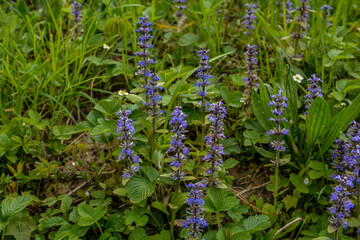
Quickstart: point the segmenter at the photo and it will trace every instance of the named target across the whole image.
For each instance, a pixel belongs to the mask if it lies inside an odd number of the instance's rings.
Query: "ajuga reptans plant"
[[[298,58],[302,57],[302,56],[299,52],[298,47],[299,49],[299,40],[305,37],[306,36],[306,32],[308,28],[308,25],[309,11],[311,8],[309,4],[309,0],[301,0],[301,4],[294,9],[298,12],[299,12],[299,16],[296,19],[298,23],[298,26],[296,32],[292,35],[295,40],[294,55],[294,56]]]
[[[177,11],[176,14],[177,17],[180,18],[183,16],[183,10],[187,8],[187,6],[183,4],[186,3],[186,0],[174,0],[173,3],[176,4]]]
[[[131,114],[131,110],[127,110],[118,112],[119,118],[117,121],[117,133],[120,134],[119,140],[121,141],[120,148],[121,148],[121,152],[118,158],[119,161],[125,160],[125,166],[127,163],[127,168],[123,172],[123,178],[129,178],[133,175],[139,170],[139,157],[132,149],[134,142],[132,141],[136,139],[133,136],[135,130],[132,124],[133,121],[127,117]]]
[[[274,202],[274,206],[276,209],[277,201],[278,181],[279,169],[280,161],[279,163],[280,156],[280,152],[286,150],[285,144],[286,143],[279,138],[283,135],[288,135],[289,131],[288,129],[283,128],[282,129],[280,125],[283,121],[287,122],[287,119],[280,116],[284,113],[284,111],[287,107],[286,100],[287,102],[287,100],[286,96],[282,97],[282,93],[283,91],[281,88],[277,94],[271,96],[272,101],[269,104],[269,106],[273,106],[273,109],[270,111],[277,117],[275,118],[270,118],[270,120],[275,122],[276,123],[276,127],[268,132],[267,133],[267,134],[272,135],[276,137],[276,140],[272,141],[269,146],[273,147],[276,151],[276,158],[274,163],[275,167],[275,181]]]
[[[202,229],[208,226],[208,222],[204,219],[203,214],[204,196],[202,189],[207,186],[203,183],[199,182],[195,184],[191,183],[186,186],[191,189],[190,190],[188,198],[186,202],[188,205],[187,211],[188,216],[186,218],[183,222],[183,228],[187,228],[188,239],[198,239],[201,235]]]
[[[258,82],[258,78],[256,70],[258,66],[257,59],[258,52],[257,51],[257,46],[255,45],[249,46],[251,45],[246,45],[247,49],[244,54],[245,58],[244,57],[246,64],[245,68],[247,69],[246,73],[246,77],[244,77],[245,88],[244,90],[243,97],[241,101],[245,103],[247,106],[250,102],[252,89],[253,90],[257,91],[257,90],[259,86]]]
[[[307,81],[309,82],[309,86],[306,90],[309,92],[305,97],[305,101],[306,105],[305,108],[308,109],[309,109],[314,100],[319,96],[323,97],[321,89],[318,83],[323,81],[321,79],[316,77],[317,76],[313,74]]]
[[[195,86],[200,88],[196,93],[201,96],[202,119],[202,126],[201,151],[203,151],[204,147],[204,143],[203,139],[205,135],[205,109],[207,105],[205,97],[207,94],[207,90],[206,88],[211,85],[212,85],[210,81],[208,80],[212,79],[212,75],[208,71],[212,68],[209,64],[209,58],[208,56],[209,50],[205,49],[201,49],[203,50],[198,51],[198,56],[200,59],[199,65],[200,65],[196,73],[195,77],[199,78],[199,79],[195,85]]]
[[[216,173],[221,170],[223,163],[222,159],[225,154],[222,144],[220,144],[220,140],[222,140],[225,138],[224,131],[224,120],[227,114],[226,109],[223,105],[224,104],[221,102],[215,103],[211,104],[210,109],[211,112],[208,118],[211,122],[211,124],[208,133],[204,139],[206,140],[206,144],[208,151],[202,160],[209,163],[209,167],[205,168],[205,174],[209,175],[208,180],[208,186],[214,186],[220,184],[220,182],[216,180]]]
[[[247,29],[246,35],[250,35],[250,31],[253,29],[255,29],[256,20],[257,18],[254,13],[255,13],[255,9],[258,7],[254,4],[250,4],[246,3],[244,5],[246,9],[245,10],[246,14],[244,15],[242,19],[243,19],[245,26]]]

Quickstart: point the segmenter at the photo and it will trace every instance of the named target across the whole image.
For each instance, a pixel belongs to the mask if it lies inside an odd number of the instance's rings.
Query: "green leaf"
[[[126,196],[126,189],[124,188],[118,188],[114,190],[113,193],[118,196]]]
[[[239,201],[236,197],[232,195],[228,195],[229,193],[222,189],[214,188],[213,189],[212,187],[207,190],[207,194],[209,198],[205,200],[204,208],[206,211],[213,212],[225,211],[231,208],[236,205]]]
[[[11,235],[17,240],[30,240],[32,231],[36,230],[36,224],[33,219],[29,216],[24,216],[20,218],[13,218],[9,223],[6,231],[6,235]]]
[[[322,154],[326,152],[331,146],[339,135],[341,131],[345,131],[349,126],[350,122],[351,122],[356,119],[360,112],[360,95],[358,95],[352,103],[344,111],[339,113],[331,120],[330,129],[327,134],[325,140],[325,141],[321,147],[322,151],[317,153],[319,159],[320,158],[320,154]]]
[[[155,150],[153,154],[153,163],[154,163],[156,167],[161,168],[161,164],[163,157],[163,155],[160,150]]]
[[[78,224],[80,226],[90,226],[102,218],[105,214],[107,210],[107,207],[101,204],[102,205],[97,206],[95,210],[91,205],[79,205],[78,210],[79,216],[80,216]]]
[[[164,203],[157,201],[153,202],[152,201],[152,205],[153,207],[158,209],[167,214],[169,214],[169,212],[167,210],[165,205],[164,204]]]
[[[232,240],[251,240],[252,238],[250,234],[248,233],[236,233],[236,235],[235,233],[231,239]]]
[[[271,225],[271,224],[268,217],[264,215],[260,215],[256,216],[252,216],[243,221],[245,231],[242,232],[245,232],[252,233],[264,230],[270,227]]]
[[[150,182],[155,182],[159,177],[160,176],[158,171],[154,168],[149,166],[142,166],[141,165],[140,170],[143,172]]]
[[[296,209],[297,204],[298,200],[301,196],[294,196],[288,195],[281,201],[285,203],[285,206],[287,212],[291,207],[292,207]]]
[[[272,117],[271,114],[269,104],[270,99],[266,90],[261,80],[259,80],[259,90],[260,94],[257,93],[253,91],[252,95],[251,93],[252,106],[254,113],[262,127],[265,129],[270,129],[275,126],[269,119]]]
[[[191,45],[195,43],[199,42],[200,37],[196,34],[191,33],[187,33],[185,34],[181,37],[179,38],[178,45],[181,46],[186,46]]]
[[[39,227],[40,229],[51,228],[51,227],[63,225],[67,223],[67,222],[64,218],[59,216],[54,216],[56,217],[51,217],[40,222]]]
[[[318,139],[325,134],[330,121],[330,116],[331,118],[329,107],[327,103],[323,98],[319,97],[315,99],[315,100],[311,105],[306,117],[306,123],[305,127],[306,131],[307,147],[308,152],[312,148]]]
[[[1,205],[1,217],[3,220],[8,218],[11,217],[17,213],[21,212],[24,209],[31,203],[31,197],[26,195],[21,195],[23,196],[18,196],[14,198],[8,198],[4,199]]]
[[[239,162],[238,160],[231,158],[229,159],[228,159],[224,162],[223,167],[225,169],[230,169],[236,166]]]
[[[309,189],[304,182],[304,180],[305,178],[300,176],[293,173],[291,174],[290,175],[290,179],[291,183],[295,186],[298,191],[302,193],[309,193]]]
[[[94,109],[99,111],[107,115],[114,115],[119,111],[120,107],[119,103],[117,100],[113,100],[105,99],[106,100],[101,100],[95,105]]]
[[[66,215],[67,215],[72,203],[72,198],[68,195],[64,195],[64,197],[62,199],[60,208],[62,212]]]
[[[150,182],[146,179],[139,176],[133,176],[130,180],[126,185],[126,191],[129,197],[131,202],[136,203],[140,202],[145,199],[153,193],[155,189],[155,184]]]

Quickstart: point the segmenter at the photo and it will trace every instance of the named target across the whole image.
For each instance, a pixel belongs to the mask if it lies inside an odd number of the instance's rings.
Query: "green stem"
[[[339,231],[337,230],[336,230],[334,238],[334,240],[338,240],[339,235]]]
[[[98,222],[96,220],[96,223],[101,233],[102,236],[103,232]]]
[[[360,216],[360,210],[359,206],[360,200],[360,194],[359,196],[360,192],[359,194],[360,186],[358,183],[357,185],[357,206],[356,204],[357,218],[359,218]]]
[[[171,231],[171,235],[174,240],[175,240],[174,235],[174,226],[175,218],[177,210],[178,209],[174,209],[172,210],[171,223],[170,227]],[[174,205],[178,204],[177,203],[178,198],[178,194],[180,190],[180,183],[178,180],[176,183],[175,190]]]
[[[156,123],[156,119],[157,118],[153,117],[153,121],[152,125],[153,125],[151,136],[150,151],[150,155],[151,163],[154,164],[153,160],[154,150],[155,134]]]
[[[8,227],[4,226],[6,227],[3,229],[1,240],[4,240],[5,236],[6,228]]]
[[[201,143],[201,153],[204,149],[204,147],[205,143],[204,145],[205,141],[204,143],[205,131],[205,113],[204,98],[203,96],[202,103],[202,128]]]
[[[279,162],[279,157],[280,153],[278,150],[276,155],[275,172],[275,181],[274,198],[274,207],[276,211],[277,204],[278,188],[278,184]]]
[[[220,231],[221,227],[220,218],[219,212],[216,212],[217,223],[218,227],[218,231]]]

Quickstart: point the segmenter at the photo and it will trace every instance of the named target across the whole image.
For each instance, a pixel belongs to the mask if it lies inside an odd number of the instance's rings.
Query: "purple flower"
[[[121,152],[118,158],[118,161],[124,160],[128,164],[128,168],[123,171],[123,178],[129,178],[135,174],[139,169],[138,162],[139,164],[139,156],[131,149],[134,145],[133,140],[135,139],[133,135],[135,131],[134,127],[132,125],[132,120],[127,117],[132,113],[129,109],[125,111],[121,111],[117,113],[120,117],[117,121],[117,134],[120,134],[119,141],[120,139],[121,145],[120,143]]]
[[[173,0],[173,3],[177,4],[176,7],[178,9],[176,15],[178,18],[182,17],[183,13],[182,11],[188,7],[186,5],[182,5],[187,1],[185,0]]]
[[[209,81],[209,79],[212,79],[212,75],[208,72],[211,68],[211,66],[209,66],[209,58],[208,56],[209,50],[205,49],[203,49],[197,52],[200,59],[199,65],[200,65],[195,75],[195,77],[199,78],[198,82],[194,85],[199,88],[201,89],[195,92],[200,95],[202,98],[202,102],[201,106],[204,110],[206,104],[205,101],[206,91],[206,87],[212,85]]]
[[[281,94],[283,91],[281,88],[277,94],[271,96],[272,101],[268,105],[275,107],[270,111],[277,117],[268,119],[276,123],[276,127],[268,132],[267,133],[268,135],[272,135],[277,136],[276,140],[271,142],[270,145],[272,147],[277,151],[284,151],[286,150],[284,141],[280,141],[280,136],[283,135],[288,135],[289,131],[290,130],[283,128],[282,130],[280,127],[280,123],[283,121],[287,122],[287,118],[281,118],[281,116],[284,112],[284,109],[288,107],[287,106],[286,102],[287,100],[286,96],[282,97]]]
[[[350,212],[354,205],[349,197],[350,193],[349,193],[348,189],[353,187],[352,179],[344,175],[337,175],[332,178],[338,183],[334,188],[333,186],[334,192],[331,193],[330,201],[329,202],[333,205],[329,209],[332,215],[330,218],[330,226],[335,229],[338,229],[341,225],[346,229],[348,226],[347,218],[351,217],[350,216]]]
[[[226,108],[224,107],[222,101],[218,103],[211,104],[210,109],[211,113],[208,119],[212,122],[209,129],[209,133],[205,136],[204,140],[206,140],[206,144],[208,151],[206,155],[201,159],[204,161],[209,162],[210,166],[205,171],[212,177],[209,181],[209,185],[215,185],[219,182],[214,181],[214,174],[219,171],[220,171],[223,164],[222,158],[225,154],[223,150],[223,146],[218,142],[225,138],[223,122],[227,115]]]
[[[155,117],[161,114],[162,112],[159,108],[159,102],[161,102],[162,98],[159,94],[158,91],[159,89],[162,90],[162,87],[158,86],[158,82],[160,79],[155,72],[151,72],[149,77],[148,84],[144,87],[147,91],[145,95],[147,100],[147,101],[144,106],[148,108],[148,114],[153,117]]]
[[[243,55],[246,57],[244,57],[246,64],[245,68],[247,69],[246,75],[247,75],[244,79],[245,87],[244,92],[244,96],[242,100],[246,104],[250,103],[250,98],[252,90],[257,90],[259,86],[258,83],[258,78],[256,70],[258,66],[257,59],[258,52],[257,51],[257,46],[255,45],[249,46],[251,45],[246,45],[247,49]]]
[[[80,15],[80,10],[82,6],[82,5],[75,1],[73,3],[73,8],[72,12],[74,19],[75,24],[78,24],[82,19]]]
[[[310,84],[308,88],[306,89],[309,93],[305,96],[305,101],[306,105],[305,108],[308,109],[309,109],[313,101],[319,96],[323,97],[322,93],[320,86],[318,86],[318,83],[323,81],[319,78],[317,78],[315,74],[311,75],[312,78],[310,78],[307,80]]]
[[[242,19],[244,20],[245,26],[248,30],[246,33],[246,35],[250,35],[250,31],[251,29],[255,29],[256,20],[257,18],[254,14],[257,7],[255,4],[249,4],[247,3],[243,5],[246,7],[245,13],[246,11],[245,17],[244,15]]]
[[[197,238],[201,236],[201,232],[203,228],[207,227],[208,224],[206,220],[204,219],[203,214],[203,208],[204,202],[203,198],[204,196],[202,188],[206,188],[206,185],[200,182],[198,183],[194,183],[196,184],[191,183],[187,185],[187,188],[190,188],[189,196],[186,202],[188,205],[187,211],[188,217],[187,215],[186,220],[183,221],[183,228],[187,228],[187,232],[190,239],[193,238]]]
[[[286,20],[288,23],[291,22],[292,18],[291,20],[291,16],[290,14],[293,9],[293,3],[289,0],[288,0],[285,2],[286,16]]]
[[[336,175],[339,174],[345,170],[346,166],[347,166],[352,163],[348,161],[348,156],[349,148],[350,144],[346,141],[338,139],[336,140],[335,141],[336,145],[336,149],[333,152],[332,159],[332,163],[331,163],[334,167],[336,171]]]
[[[172,153],[172,161],[169,166],[176,168],[172,173],[172,178],[175,180],[181,180],[185,174],[181,170],[181,165],[186,159],[189,152],[188,148],[185,146],[184,142],[186,138],[185,134],[186,132],[187,123],[185,119],[187,115],[182,112],[182,106],[177,106],[170,115],[171,118],[168,124],[172,127],[171,132],[176,133],[172,137],[171,145],[168,150],[169,153]]]
[[[332,7],[328,5],[325,5],[323,6],[319,9],[324,10],[323,16],[325,23],[327,20],[329,16],[330,18],[330,10],[334,10],[333,9]],[[329,27],[333,25],[329,22],[328,23],[327,25],[329,26]]]
[[[152,28],[151,30],[152,23],[150,22],[149,21],[148,17],[140,17],[138,22],[139,28],[135,30],[138,33],[137,44],[140,48],[140,50],[134,54],[137,56],[143,58],[137,63],[140,67],[137,73],[137,75],[142,76],[144,76],[145,80],[145,85],[147,85],[147,80],[150,76],[151,72],[149,68],[149,66],[155,64],[155,61],[151,58],[151,54],[148,51],[149,48],[153,48],[152,43],[151,45],[150,41],[153,37],[149,34],[154,30]]]

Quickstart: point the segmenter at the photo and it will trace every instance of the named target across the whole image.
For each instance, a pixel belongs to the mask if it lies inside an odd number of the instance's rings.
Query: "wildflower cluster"
[[[257,57],[256,57],[258,54],[257,50],[257,46],[255,45],[249,46],[251,45],[246,45],[247,49],[248,50],[244,53],[246,65],[245,67],[247,70],[246,74],[247,76],[248,77],[244,77],[244,81],[245,85],[244,94],[242,101],[248,104],[250,100],[251,92],[253,90],[257,90],[259,86],[258,82],[258,78],[256,70],[257,66],[258,68]]]
[[[117,121],[117,134],[121,134],[119,138],[121,142],[120,147],[122,149],[118,159],[119,161],[124,160],[127,162],[128,168],[123,171],[123,178],[129,178],[133,175],[139,170],[139,156],[131,149],[134,145],[133,140],[135,139],[133,135],[135,131],[134,127],[132,125],[132,120],[127,117],[132,113],[129,109],[125,111],[121,111],[117,113],[120,117]]]
[[[310,78],[307,80],[310,84],[308,88],[306,90],[310,92],[310,93],[305,96],[305,101],[306,105],[305,108],[308,109],[309,109],[313,101],[319,96],[323,97],[322,93],[320,86],[318,86],[318,83],[323,81],[319,78],[317,78],[315,74],[311,75],[312,78]]]
[[[75,1],[73,3],[73,8],[72,12],[74,19],[75,24],[78,24],[82,19],[80,15],[80,10],[82,6],[82,5]]]
[[[301,5],[297,7],[296,8],[296,9],[300,14],[297,19],[298,23],[299,23],[303,30],[304,32],[308,28],[308,24],[307,21],[309,17],[308,13],[311,8],[309,4],[309,0],[301,0]],[[301,36],[296,36],[299,37]]]
[[[199,81],[194,85],[200,88],[201,89],[195,92],[200,95],[202,98],[202,102],[201,107],[204,109],[206,106],[205,100],[206,92],[206,87],[212,85],[209,81],[209,79],[212,79],[212,75],[208,71],[213,67],[209,66],[209,58],[208,56],[209,50],[205,49],[198,51],[198,56],[200,60],[199,64],[200,66],[196,73],[195,77],[199,78]]]
[[[290,14],[292,10],[293,12],[293,3],[289,0],[285,2],[286,18],[286,20],[288,23],[291,22],[292,18],[291,20],[291,16]]]
[[[245,13],[246,11],[245,17],[244,15],[242,19],[244,20],[245,26],[248,30],[247,29],[246,35],[250,35],[250,31],[251,29],[255,29],[255,25],[257,17],[255,15],[255,9],[258,7],[254,4],[249,4],[247,3],[243,5],[246,7]]]
[[[276,123],[276,127],[268,132],[267,133],[267,134],[277,136],[276,140],[270,143],[270,146],[274,148],[277,151],[284,151],[286,150],[284,141],[280,141],[280,136],[283,135],[288,135],[289,131],[289,130],[284,128],[282,129],[280,128],[280,124],[283,120],[284,121],[288,122],[286,118],[281,118],[281,116],[284,112],[284,109],[288,107],[286,103],[287,99],[286,97],[282,97],[281,94],[283,91],[281,88],[277,94],[271,96],[272,100],[269,104],[269,106],[274,106],[274,109],[270,111],[277,117],[275,118],[270,118],[270,120],[275,122]]]
[[[334,10],[333,9],[332,7],[328,5],[325,5],[320,8],[320,9],[324,11],[323,16],[323,18],[325,23],[328,19],[329,16],[330,18],[330,10]],[[329,26],[329,27],[333,25],[329,22],[328,23],[327,25]]]
[[[207,154],[203,157],[203,161],[209,162],[210,166],[206,169],[206,173],[212,177],[209,181],[209,185],[215,185],[218,183],[214,181],[214,174],[218,171],[220,171],[223,164],[222,156],[225,155],[222,144],[219,143],[219,141],[225,138],[223,122],[227,115],[226,108],[224,107],[222,101],[218,103],[211,104],[210,109],[211,113],[208,119],[212,122],[209,129],[209,133],[205,137],[206,143],[208,150]]]
[[[187,234],[188,232],[189,239],[194,238],[198,238],[201,234],[202,229],[206,227],[207,227],[208,223],[207,222],[203,217],[203,208],[204,202],[203,198],[204,196],[202,188],[206,188],[206,185],[200,182],[194,184],[192,183],[188,184],[186,187],[191,189],[189,193],[189,196],[186,202],[188,205],[187,212],[188,216],[187,216],[186,220],[183,221],[183,228],[187,228]]]
[[[172,172],[172,178],[175,180],[181,180],[185,174],[181,170],[181,166],[184,161],[189,153],[189,149],[185,146],[184,141],[186,138],[185,134],[186,132],[187,123],[185,119],[188,116],[182,112],[182,106],[177,106],[170,115],[171,119],[170,118],[169,124],[172,128],[170,131],[176,134],[172,138],[171,145],[168,150],[169,153],[172,153],[172,161],[169,165],[177,170]]]
[[[360,123],[353,121],[350,126],[347,133],[347,137],[349,137],[348,141],[349,151],[346,160],[349,164],[350,168],[353,170],[356,183],[356,184],[360,184]]]
[[[176,15],[178,18],[182,17],[183,13],[182,11],[188,7],[186,5],[182,5],[187,1],[185,0],[173,0],[173,3],[177,4],[176,7],[178,9]]]
[[[330,217],[330,225],[332,228],[337,230],[341,225],[346,229],[349,225],[346,218],[350,218],[350,212],[354,205],[349,198],[350,193],[348,189],[353,187],[353,183],[352,179],[343,174],[341,175],[337,175],[332,178],[337,182],[337,186],[333,188],[334,192],[331,193],[330,202],[332,205],[329,210],[334,215]]]
[[[349,128],[347,134],[348,139],[344,140],[335,140],[336,148],[333,152],[332,163],[335,169],[335,174],[331,176],[337,183],[331,196],[330,201],[332,205],[329,211],[333,214],[330,218],[330,226],[336,230],[341,226],[342,226],[346,229],[349,225],[347,218],[350,218],[350,212],[354,205],[348,197],[353,194],[349,190],[354,187],[354,184],[360,185],[360,173],[359,175],[360,167],[360,124],[354,121]],[[359,192],[354,192],[358,195],[359,195]]]
[[[154,30],[152,29],[151,28],[152,24],[153,23],[149,22],[148,17],[140,17],[138,22],[139,28],[135,30],[138,33],[137,44],[140,48],[140,51],[136,52],[135,55],[142,58],[143,59],[137,63],[140,67],[137,73],[140,76],[144,76],[145,80],[145,85],[147,84],[147,80],[150,76],[151,72],[149,68],[149,65],[155,64],[155,61],[151,58],[151,54],[148,51],[149,48],[153,48],[152,44],[149,41],[153,38],[150,34],[150,32]]]
[[[137,45],[140,47],[140,51],[136,52],[135,56],[139,56],[143,59],[137,63],[140,67],[137,74],[144,77],[146,94],[145,93],[146,98],[145,107],[149,108],[148,109],[148,114],[153,117],[155,117],[161,113],[158,104],[162,99],[158,92],[158,89],[163,89],[157,84],[160,79],[155,72],[152,72],[149,68],[149,66],[155,64],[155,61],[151,58],[151,54],[148,51],[149,48],[153,48],[152,44],[149,42],[151,38],[154,38],[150,35],[152,23],[148,21],[148,17],[140,17],[138,23],[139,27],[136,31],[138,34]]]

